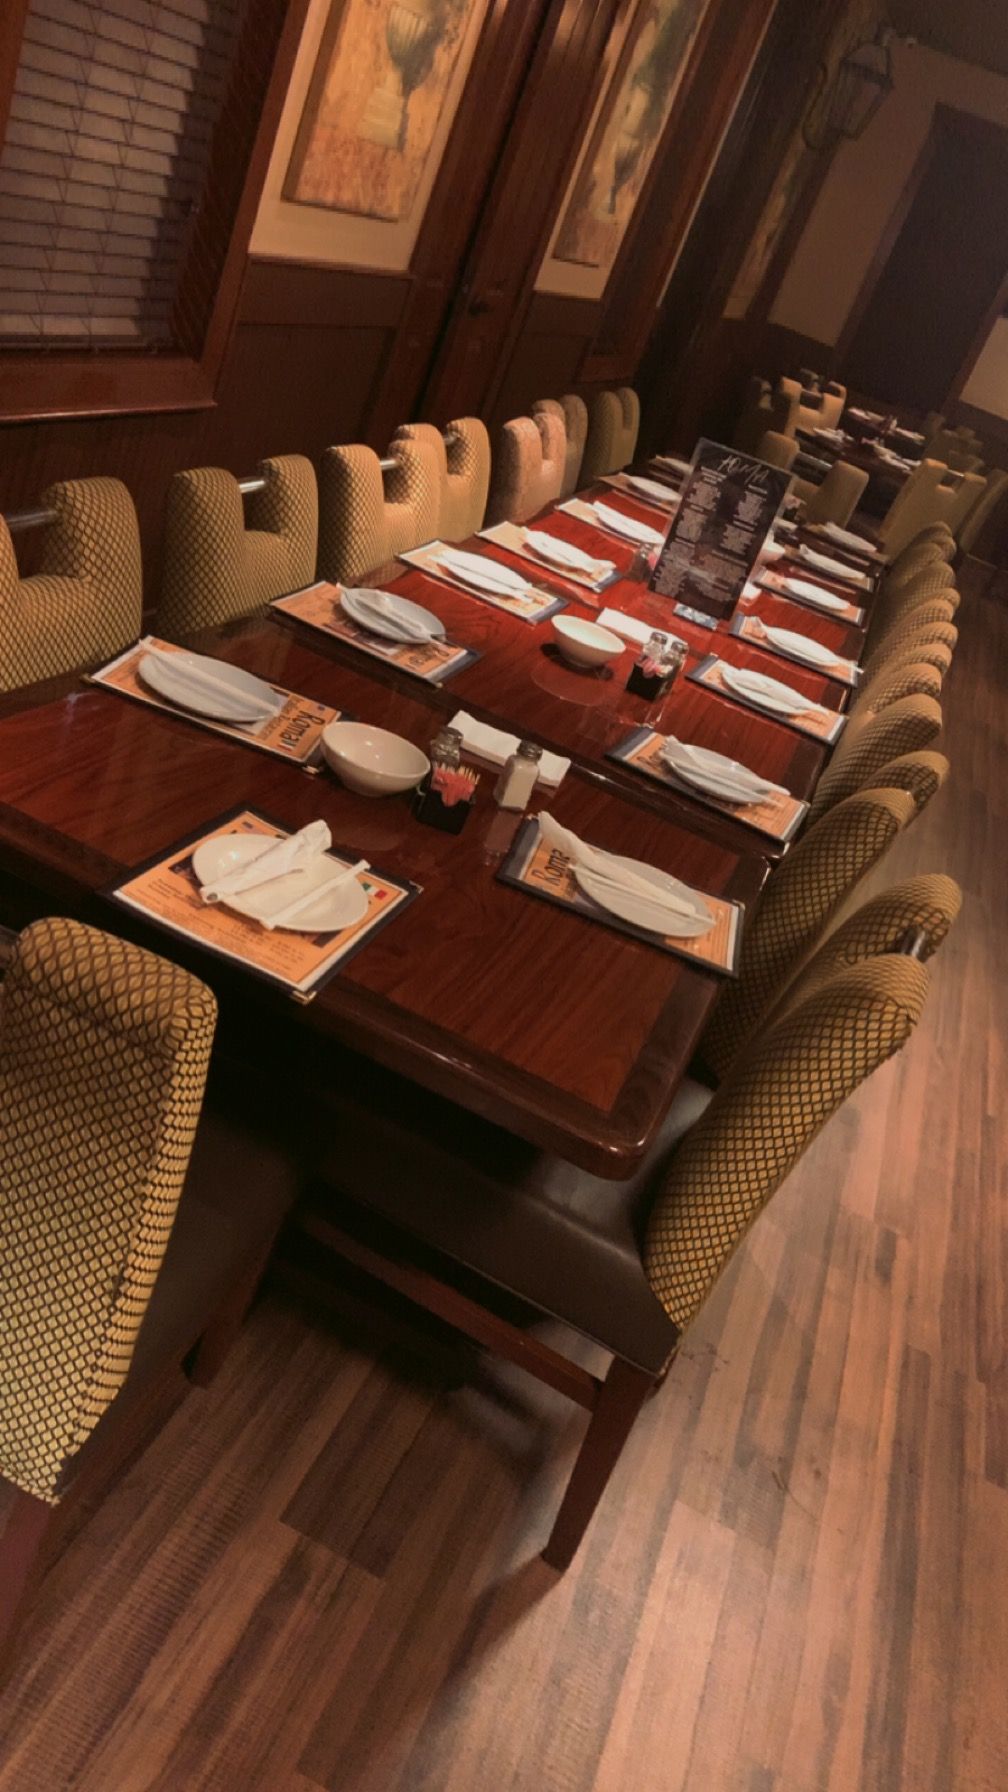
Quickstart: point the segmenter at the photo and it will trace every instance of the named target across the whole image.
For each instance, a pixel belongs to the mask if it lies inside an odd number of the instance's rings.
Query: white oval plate
[[[239,723],[252,723],[266,720],[279,713],[284,701],[265,681],[239,668],[213,658],[181,650],[175,654],[154,650],[143,654],[137,670],[143,682],[172,704],[210,719]],[[192,675],[200,673],[215,682],[203,685]]]
[[[789,578],[782,580],[782,590],[787,594],[804,599],[815,606],[826,611],[845,611],[848,607],[848,600],[825,590],[816,584],[798,579]]]
[[[487,556],[452,548],[448,552],[439,556],[439,562],[449,571],[461,578],[467,577],[482,588],[495,588],[521,595],[529,590],[528,580],[515,569]]]
[[[826,646],[795,631],[764,625],[768,640],[780,649],[817,666],[832,666],[840,656]]]
[[[712,750],[691,746],[685,751],[682,743],[668,741],[660,756],[680,778],[725,800],[741,803],[755,802],[772,793],[773,786],[739,762]],[[752,779],[757,779],[757,788],[752,787]]]
[[[622,866],[655,886],[656,890],[689,902],[697,910],[692,917],[680,919],[656,903],[652,905],[644,896],[609,885],[599,874],[575,862],[572,869],[579,887],[595,902],[620,919],[664,936],[679,938],[697,938],[709,933],[715,924],[715,918],[696,894],[678,880],[654,867],[620,855],[611,855],[614,866]]]
[[[422,645],[422,641],[396,623],[396,616],[400,615],[428,630],[431,637],[441,640],[445,637],[444,625],[434,614],[421,606],[396,594],[363,588],[341,589],[340,603],[352,620],[369,632],[397,641]],[[372,609],[369,600],[382,599],[384,603]]]
[[[525,543],[541,558],[552,564],[592,574],[600,571],[603,564],[610,570],[610,563],[598,561],[576,546],[542,531],[526,530],[524,534]]]
[[[739,694],[770,709],[786,715],[796,715],[817,707],[813,701],[781,682],[747,670],[722,663],[722,674],[726,683]]]
[[[656,547],[662,544],[664,537],[660,532],[636,519],[626,516],[599,501],[593,505],[595,515],[600,525],[632,543],[649,547]]]
[[[345,869],[327,854],[320,854],[300,871],[285,873],[258,887],[221,900],[234,911],[259,923],[314,887],[319,888],[319,900],[282,925],[284,930],[311,933],[339,931],[361,920],[367,911],[368,897],[357,878],[343,885],[339,890],[327,895],[322,887]],[[261,836],[241,833],[217,836],[199,846],[193,856],[193,871],[202,886],[250,862],[270,843]]]

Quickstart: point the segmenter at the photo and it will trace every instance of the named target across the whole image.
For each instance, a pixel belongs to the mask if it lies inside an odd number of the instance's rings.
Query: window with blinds
[[[0,164],[0,346],[167,349],[173,342],[173,316],[209,167],[213,135],[226,100],[245,9],[243,0],[30,0]]]

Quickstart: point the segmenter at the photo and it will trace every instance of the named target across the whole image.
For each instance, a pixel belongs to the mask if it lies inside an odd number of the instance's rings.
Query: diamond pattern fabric
[[[588,430],[581,470],[582,484],[589,484],[603,475],[619,471],[631,464],[635,455],[640,421],[640,403],[636,392],[631,387],[621,387],[614,390],[601,390],[591,393],[587,400]]]
[[[954,624],[943,619],[927,621],[913,618],[895,626],[883,636],[865,663],[868,670],[873,669],[876,663],[884,663],[897,653],[903,654],[912,648],[915,659],[938,663],[927,650],[934,643],[942,649],[941,660],[943,665],[946,654],[950,660],[958,640],[958,630]]]
[[[171,1229],[199,1116],[216,1017],[215,997],[198,979],[156,955],[70,920],[40,920],[22,933],[3,984],[0,1021],[0,1473],[35,1497],[55,1504],[60,1473],[121,1388]]]
[[[719,1079],[723,1078],[839,908],[915,814],[914,800],[904,791],[865,789],[839,803],[805,832],[771,874],[759,904],[744,930],[738,979],[724,987],[700,1041],[700,1057]]]
[[[669,1174],[648,1218],[644,1256],[647,1279],[672,1321],[681,1331],[692,1321],[752,1224],[828,1119],[871,1072],[902,1048],[922,1015],[929,977],[925,965],[905,957],[882,957],[855,964],[813,990],[745,1049],[705,1112],[678,1147]]]
[[[45,527],[39,551],[39,572],[21,580],[9,531],[0,517],[0,690],[12,690],[51,677],[99,665],[135,640],[141,631],[142,579],[139,535],[135,508],[126,487],[116,479],[96,478],[59,483],[44,492],[40,505],[55,512],[55,520]]]
[[[429,424],[415,423],[401,426],[392,442],[390,452],[395,454],[403,442],[425,443],[436,462],[440,497],[438,519],[433,532],[442,540],[458,543],[476,533],[483,526],[490,480],[491,460],[489,435],[484,424],[477,418],[456,419],[447,425],[448,443],[440,430]]]
[[[256,471],[267,479],[265,489],[249,496],[247,527],[245,503],[236,478],[222,468],[202,468],[175,473],[170,483],[166,502],[162,599],[158,620],[159,632],[168,640],[180,640],[204,628],[218,626],[261,609],[274,598],[313,582],[318,534],[318,500],[314,469],[304,456],[286,456],[262,461]]]
[[[874,778],[878,787],[905,790],[912,796],[919,814],[944,784],[950,769],[948,758],[940,753],[921,751],[901,755],[882,766]]]
[[[560,400],[546,399],[536,401],[532,407],[533,419],[540,413],[553,414],[564,422],[566,444],[564,473],[559,496],[564,500],[578,490],[588,429],[588,411],[584,400],[575,394],[565,394]]]
[[[362,443],[328,448],[323,456],[319,477],[320,509],[318,574],[322,578],[351,586],[398,555],[437,537],[441,507],[440,454],[429,439],[398,439],[394,446],[396,466],[384,475],[376,452]]]
[[[929,747],[941,731],[942,714],[939,704],[931,697],[917,695],[891,701],[878,715],[870,715],[862,722],[852,718],[817,786],[810,811],[810,822],[815,823],[837,804],[871,783],[878,784],[881,769],[892,759]]]
[[[926,936],[919,956],[930,959],[944,941],[960,912],[963,892],[953,879],[943,874],[927,874],[908,879],[870,897],[831,932],[789,988],[773,1018],[804,1001],[839,972],[864,960],[898,952],[909,933],[921,931]]]
[[[906,659],[901,654],[885,661],[860,689],[852,715],[856,713],[858,718],[881,711],[894,702],[911,695],[927,695],[936,701],[940,698],[942,687],[942,675],[938,668],[926,662]]]
[[[503,425],[495,453],[486,520],[492,524],[505,520],[523,524],[559,497],[564,475],[566,444],[563,419],[552,413],[540,411],[535,418],[525,417],[514,419]]]

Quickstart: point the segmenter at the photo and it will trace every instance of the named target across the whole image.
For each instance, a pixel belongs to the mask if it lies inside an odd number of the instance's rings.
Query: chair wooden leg
[[[6,1494],[6,1520],[0,1533],[0,1670],[6,1667],[9,1650],[19,1622],[27,1607],[47,1564],[47,1547],[56,1524],[60,1509],[0,1481],[0,1496]]]
[[[601,1389],[542,1559],[559,1571],[566,1570],[577,1550],[642,1405],[655,1379],[617,1358],[612,1363]]]
[[[186,1361],[186,1374],[194,1385],[204,1387],[209,1385],[221,1367],[240,1331],[266,1269],[276,1240],[274,1235],[249,1258],[239,1272]]]

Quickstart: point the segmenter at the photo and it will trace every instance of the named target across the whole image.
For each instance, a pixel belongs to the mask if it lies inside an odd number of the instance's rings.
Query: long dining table
[[[184,714],[152,709],[77,676],[0,698],[0,918],[15,925],[54,908],[135,938],[192,966],[218,993],[228,1044],[260,1069],[309,1061],[322,1083],[370,1060],[482,1115],[532,1143],[606,1177],[627,1175],[655,1139],[717,996],[721,978],[711,971],[516,889],[497,875],[521,819],[494,805],[493,772],[483,771],[472,816],[457,837],[421,824],[407,795],[377,799],[354,794],[325,769],[314,774],[208,729]],[[388,587],[420,597],[480,657],[442,687],[405,674],[345,643],[269,612],[206,633],[191,644],[288,689],[395,732],[422,747],[460,704],[498,725],[530,734],[573,760],[563,782],[533,803],[597,846],[644,860],[708,894],[753,907],[769,869],[769,845],[727,816],[629,773],[607,757],[607,746],[640,721],[624,691],[630,649],[602,680],[570,672],[556,661],[549,622],[530,625],[415,570],[399,568]],[[251,808],[289,831],[324,818],[336,845],[418,885],[421,893],[306,1003],[111,902],[109,891],[125,874],[239,808]],[[827,752],[792,729],[679,678],[661,721],[693,741],[718,747],[805,797],[813,788]],[[555,578],[575,614],[611,604],[683,635],[694,663],[712,650],[767,669],[826,700],[828,684],[728,635],[669,618],[669,604],[624,575],[596,601]],[[835,643],[837,623],[764,593],[759,606]],[[595,531],[557,510],[550,525],[601,552]],[[628,513],[653,517],[647,506],[627,505]],[[607,558],[627,561],[615,541]]]

